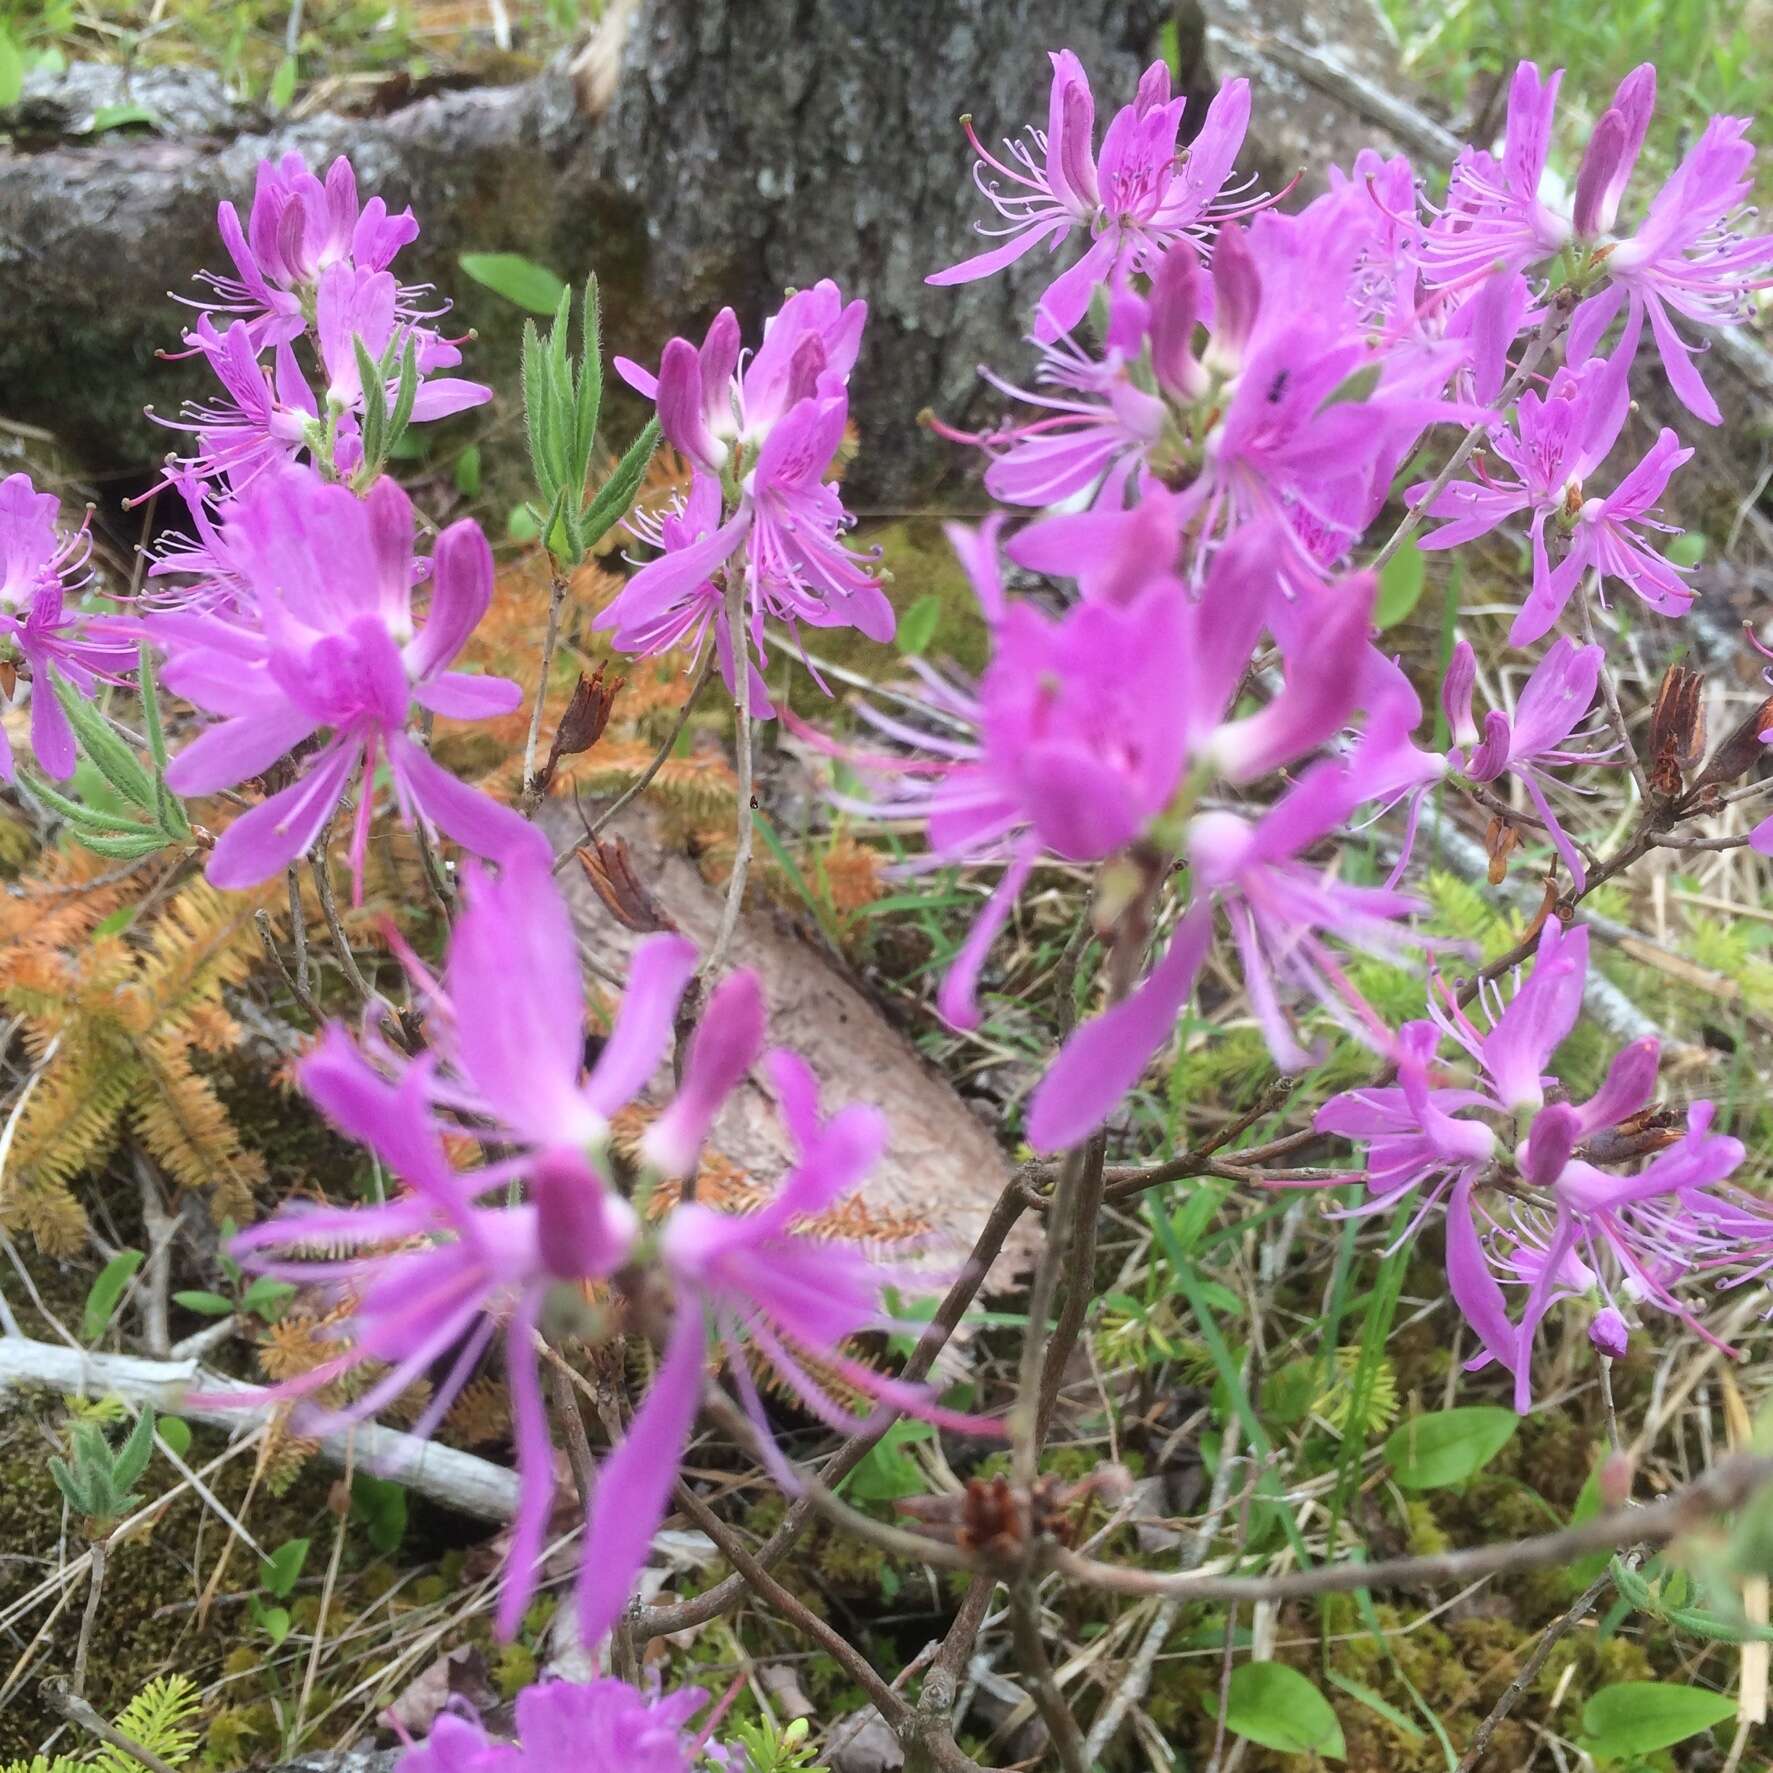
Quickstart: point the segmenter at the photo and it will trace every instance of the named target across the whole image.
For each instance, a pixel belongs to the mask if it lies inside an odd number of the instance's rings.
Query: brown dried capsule
[[[1668,666],[1652,710],[1648,751],[1648,781],[1653,792],[1669,801],[1681,796],[1686,774],[1697,764],[1705,748],[1706,726],[1702,702],[1703,681],[1698,673],[1680,665]]]
[[[625,677],[606,681],[606,666],[600,662],[592,676],[581,675],[553,738],[547,760],[536,776],[534,786],[539,792],[548,788],[561,757],[586,753],[599,741],[608,724],[616,697],[625,684]]]
[[[619,924],[638,933],[676,932],[677,925],[661,908],[635,874],[628,846],[620,839],[605,840],[593,838],[589,846],[580,846],[575,852],[589,882],[608,911]]]

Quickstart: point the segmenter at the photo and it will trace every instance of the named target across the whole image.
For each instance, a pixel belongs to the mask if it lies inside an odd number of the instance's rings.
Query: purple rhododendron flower
[[[1614,745],[1600,751],[1569,750],[1567,741],[1592,708],[1605,652],[1598,644],[1582,646],[1561,636],[1547,652],[1520,692],[1513,718],[1495,708],[1486,712],[1481,736],[1472,718],[1472,690],[1475,679],[1475,654],[1467,641],[1458,641],[1443,684],[1443,704],[1455,743],[1448,759],[1468,780],[1489,784],[1510,773],[1521,782],[1579,893],[1586,887],[1586,871],[1581,857],[1552,810],[1545,792],[1545,770],[1600,761],[1618,748]]]
[[[1693,455],[1667,427],[1641,461],[1606,497],[1586,495],[1584,484],[1611,452],[1628,412],[1623,366],[1596,362],[1578,371],[1559,368],[1543,397],[1529,388],[1519,397],[1515,435],[1498,426],[1489,447],[1515,477],[1513,483],[1478,464],[1478,479],[1451,482],[1437,497],[1428,514],[1448,521],[1422,538],[1421,547],[1440,550],[1476,539],[1517,513],[1529,513],[1534,570],[1532,588],[1510,632],[1511,644],[1526,645],[1542,637],[1556,622],[1585,572],[1594,574],[1597,585],[1620,582],[1652,608],[1674,617],[1684,613],[1695,595],[1681,571],[1638,533],[1645,528],[1672,535],[1680,531],[1651,516],[1674,470]],[[1553,521],[1565,539],[1564,558],[1553,567],[1546,532]]]
[[[1097,153],[1094,140],[1094,102],[1087,76],[1075,53],[1054,52],[1047,131],[1029,126],[1027,143],[1007,139],[1008,163],[982,146],[968,119],[963,126],[976,155],[975,184],[1002,217],[1003,227],[979,227],[982,234],[1005,236],[1003,244],[925,279],[932,285],[953,285],[991,276],[1046,242],[1051,252],[1081,226],[1092,240],[1082,257],[1052,282],[1037,305],[1036,336],[1045,342],[1071,330],[1082,320],[1097,286],[1120,287],[1131,272],[1148,272],[1158,254],[1175,241],[1200,242],[1220,219],[1256,208],[1268,199],[1227,199],[1225,192],[1249,122],[1249,83],[1241,78],[1223,84],[1193,142],[1179,152],[1177,140],[1186,100],[1172,96],[1168,65],[1156,61],[1144,73],[1134,102],[1114,114]]]
[[[1423,273],[1432,282],[1458,289],[1506,272],[1526,271],[1569,249],[1585,296],[1572,314],[1567,355],[1574,366],[1585,362],[1622,307],[1627,318],[1614,361],[1622,375],[1636,354],[1646,315],[1665,374],[1678,397],[1702,422],[1718,424],[1721,414],[1692,361],[1695,347],[1680,334],[1672,315],[1713,328],[1741,324],[1752,316],[1752,294],[1773,267],[1773,235],[1745,233],[1754,153],[1743,118],[1713,117],[1649,205],[1635,234],[1615,233],[1620,206],[1648,129],[1656,97],[1656,69],[1647,63],[1628,73],[1594,129],[1577,175],[1568,215],[1545,200],[1546,168],[1561,70],[1545,78],[1534,63],[1521,63],[1511,85],[1503,158],[1467,148],[1455,165],[1445,208],[1419,242]]]
[[[1397,1083],[1344,1092],[1318,1111],[1315,1127],[1366,1143],[1369,1201],[1358,1214],[1387,1210],[1410,1189],[1422,1194],[1416,1224],[1434,1205],[1445,1204],[1449,1290],[1483,1345],[1473,1367],[1497,1360],[1514,1375],[1516,1408],[1531,1406],[1531,1351],[1540,1321],[1560,1297],[1596,1300],[1591,1337],[1604,1352],[1623,1352],[1627,1307],[1649,1306],[1674,1315],[1702,1336],[1705,1329],[1671,1289],[1681,1278],[1751,1265],[1773,1237],[1773,1217],[1748,1197],[1711,1192],[1743,1159],[1741,1142],[1711,1134],[1712,1104],[1694,1104],[1685,1135],[1636,1173],[1614,1173],[1638,1148],[1613,1132],[1639,1115],[1654,1094],[1659,1043],[1649,1037],[1620,1050],[1595,1096],[1576,1106],[1558,1098],[1546,1066],[1580,1014],[1588,957],[1587,930],[1562,926],[1554,916],[1541,934],[1532,972],[1506,1003],[1490,988],[1488,1031],[1478,1029],[1441,986],[1429,1021],[1407,1024],[1396,1037]],[[1442,1037],[1452,1037],[1477,1068],[1471,1084],[1441,1082],[1436,1054]],[[1523,1182],[1493,1212],[1478,1189],[1497,1165],[1509,1165]],[[1519,1322],[1508,1312],[1504,1284],[1527,1289]]]
[[[235,269],[235,276],[205,272],[198,275],[214,296],[198,305],[244,321],[255,349],[292,340],[308,329],[309,305],[326,271],[341,264],[369,273],[384,272],[401,249],[421,231],[409,208],[393,216],[379,195],[360,204],[354,171],[344,155],[335,159],[322,182],[308,168],[301,154],[291,151],[278,160],[259,162],[253,203],[244,227],[232,201],[218,206],[217,225]],[[400,290],[400,306],[405,319],[418,318],[420,289]]]
[[[789,628],[852,626],[877,643],[892,639],[894,612],[864,556],[842,540],[853,523],[828,475],[841,445],[848,414],[847,381],[858,352],[867,304],[844,303],[836,285],[827,280],[790,297],[766,325],[762,345],[746,360],[732,310],[717,314],[700,348],[681,338],[668,342],[656,377],[625,358],[615,362],[629,384],[656,401],[663,435],[693,464],[694,480],[678,505],[637,531],[665,551],[633,576],[595,621],[622,651],[650,653],[685,643],[700,646],[712,627],[724,680],[736,696],[735,647],[715,574],[742,555],[748,621],[737,651],[763,658],[767,618]],[[758,672],[751,668],[752,713],[773,713]]]
[[[310,848],[335,813],[353,778],[361,776],[351,857],[358,893],[373,811],[375,771],[385,762],[403,821],[421,820],[478,854],[496,858],[546,842],[515,813],[463,784],[435,761],[409,730],[414,705],[451,718],[478,719],[511,711],[523,698],[516,683],[448,669],[491,602],[491,549],[471,519],[453,524],[439,536],[431,561],[428,613],[421,625],[413,616],[414,520],[410,501],[394,482],[382,478],[363,499],[301,467],[270,469],[227,511],[223,527],[228,555],[246,593],[227,606],[164,612],[143,620],[167,656],[166,685],[219,719],[172,761],[168,783],[179,794],[203,795],[253,778],[315,734],[329,734],[296,781],[234,821],[216,845],[207,874],[220,887],[245,887],[273,876]]]
[[[116,682],[137,663],[137,647],[124,637],[126,625],[111,616],[103,620],[104,633],[87,633],[87,620],[75,603],[90,578],[85,565],[91,549],[87,525],[66,536],[58,528],[60,505],[55,495],[38,491],[29,476],[19,472],[0,480],[0,665],[31,679],[31,746],[36,760],[47,776],[63,781],[72,776],[78,759],[74,734],[52,683],[52,673],[89,698],[98,682]],[[13,782],[16,770],[10,740],[0,727],[0,779]]]
[[[397,1773],[568,1773],[569,1768],[601,1773],[688,1773],[706,1758],[718,1766],[729,1765],[724,1749],[709,1746],[704,1732],[692,1733],[689,1722],[707,1702],[702,1688],[682,1688],[667,1696],[646,1693],[618,1679],[607,1678],[585,1683],[551,1681],[528,1686],[517,1695],[515,1721],[518,1740],[508,1745],[491,1737],[482,1725],[449,1714],[439,1717],[426,1740],[399,1757]]]
[[[503,1337],[522,1490],[497,1621],[509,1637],[533,1594],[555,1480],[533,1342],[555,1290],[606,1280],[641,1257],[636,1214],[613,1185],[608,1148],[611,1118],[649,1084],[671,1045],[677,1008],[696,966],[694,944],[670,934],[640,944],[614,1029],[587,1077],[576,941],[545,852],[516,851],[496,880],[470,867],[441,982],[405,957],[426,1008],[426,1049],[410,1061],[372,1038],[363,1050],[335,1025],[300,1069],[303,1088],[338,1129],[369,1146],[406,1187],[383,1206],[288,1209],[238,1235],[234,1247],[247,1266],[292,1282],[324,1285],[352,1302],[336,1358],[264,1392],[226,1394],[231,1404],[308,1397],[370,1361],[389,1369],[342,1410],[307,1409],[299,1420],[322,1434],[372,1415],[443,1361],[448,1367],[414,1432],[431,1433],[494,1340]],[[601,1637],[626,1601],[664,1511],[703,1392],[710,1334],[717,1337],[777,1476],[798,1486],[773,1444],[741,1343],[749,1343],[800,1400],[826,1420],[855,1424],[816,1374],[930,1420],[990,1433],[996,1425],[944,1411],[923,1388],[901,1384],[846,1355],[842,1345],[867,1329],[895,1326],[883,1307],[886,1289],[927,1290],[922,1272],[797,1229],[855,1188],[879,1156],[887,1131],[877,1110],[856,1105],[822,1119],[812,1073],[796,1056],[778,1051],[767,1062],[797,1157],[774,1200],[753,1215],[727,1217],[690,1202],[673,1210],[657,1239],[657,1261],[673,1302],[665,1350],[647,1397],[598,1481],[579,1584],[585,1640]],[[641,1159],[651,1177],[691,1173],[712,1120],[762,1052],[765,1013],[756,974],[739,971],[712,992],[691,1041],[680,1089],[641,1141]],[[451,1167],[441,1135],[470,1129],[499,1156],[466,1174]],[[296,1258],[303,1249],[375,1251],[321,1261]]]

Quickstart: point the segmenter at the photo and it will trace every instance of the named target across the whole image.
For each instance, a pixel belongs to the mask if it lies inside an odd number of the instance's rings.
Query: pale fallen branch
[[[252,1394],[257,1387],[204,1370],[196,1360],[158,1361],[129,1356],[91,1353],[20,1337],[0,1336],[0,1393],[17,1386],[40,1386],[66,1393],[116,1395],[125,1401],[233,1430],[250,1426],[267,1414],[265,1408],[185,1405],[187,1392]],[[356,1465],[397,1481],[420,1496],[478,1519],[502,1524],[516,1514],[518,1481],[514,1471],[476,1456],[388,1428],[367,1424],[356,1427]],[[318,1442],[319,1455],[333,1465],[345,1466],[350,1436],[342,1432]]]

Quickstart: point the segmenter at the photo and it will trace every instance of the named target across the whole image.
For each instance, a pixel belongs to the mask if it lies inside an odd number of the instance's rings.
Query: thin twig
[[[1053,1566],[1072,1580],[1125,1594],[1182,1594],[1197,1600],[1280,1601],[1372,1588],[1428,1585],[1562,1564],[1590,1554],[1633,1544],[1660,1545],[1714,1515],[1737,1507],[1773,1480],[1773,1457],[1733,1453],[1693,1483],[1645,1508],[1617,1511],[1545,1535],[1369,1564],[1347,1561],[1265,1577],[1162,1573],[1108,1564],[1061,1549],[1054,1552]]]
[[[649,786],[672,753],[689,719],[695,703],[711,675],[714,663],[714,654],[711,648],[695,677],[670,731],[640,776],[587,826],[586,841],[593,839],[619,814]],[[555,864],[556,872],[569,861],[580,845],[576,840],[557,856]]]
[[[1089,1773],[1082,1735],[1054,1675],[1043,1641],[1038,1593],[1032,1579],[1024,1578],[1011,1585],[1010,1602],[1012,1632],[1018,1665],[1030,1683],[1030,1695],[1045,1725],[1065,1773]]]
[[[366,1004],[374,1000],[375,994],[359,968],[339,917],[330,872],[327,830],[309,854],[310,870],[315,881],[324,918],[348,980],[361,1001]]]
[[[344,1502],[337,1512],[334,1538],[323,1582],[318,1613],[297,1704],[293,1738],[299,1740],[317,1676],[326,1634],[327,1617],[341,1564],[347,1526],[351,1513],[350,1496],[354,1476],[355,1428],[346,1433],[345,1460],[342,1481]]]
[[[303,1011],[309,1016],[317,1028],[323,1026],[325,1021],[324,1011],[304,982],[298,979],[284,960],[277,946],[268,913],[261,908],[253,913],[253,919],[266,954]]]
[[[558,641],[561,610],[566,597],[567,581],[557,568],[550,578],[549,606],[537,688],[527,733],[523,757],[521,809],[525,817],[531,816],[542,802],[543,791],[536,779],[536,758],[549,677]]]
[[[1614,1583],[1611,1570],[1602,1573],[1577,1599],[1568,1610],[1545,1630],[1527,1661],[1480,1724],[1454,1773],[1473,1773],[1495,1732],[1536,1678],[1559,1641],[1584,1618]]]
[[[718,980],[737,930],[754,842],[755,815],[753,806],[749,652],[744,640],[742,593],[737,577],[730,574],[726,595],[726,613],[735,653],[736,737],[738,832],[734,864],[715,941],[701,973],[705,979]]]
[[[1630,736],[1612,673],[1603,649],[1599,677],[1610,723],[1622,749],[1641,801],[1648,805],[1651,798],[1649,785],[1643,773],[1638,754]],[[1597,645],[1592,608],[1591,586],[1594,575],[1585,573],[1577,589],[1577,603],[1585,644]]]
[[[142,1277],[142,1312],[143,1338],[151,1355],[161,1360],[170,1357],[169,1297],[171,1274],[171,1248],[178,1221],[165,1211],[160,1194],[159,1180],[143,1150],[132,1144],[130,1153],[141,1196],[144,1229],[148,1250]]]
[[[108,1555],[106,1540],[94,1539],[91,1544],[87,1596],[75,1653],[71,1684],[72,1696],[77,1698],[83,1695],[90,1644],[100,1605]]]

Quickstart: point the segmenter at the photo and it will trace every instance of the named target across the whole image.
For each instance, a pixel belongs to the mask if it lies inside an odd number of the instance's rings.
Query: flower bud
[[[1441,700],[1453,743],[1462,747],[1475,744],[1479,736],[1472,712],[1476,672],[1475,653],[1468,641],[1460,640],[1454,649],[1441,686]]]
[[[1607,226],[1603,218],[1607,198],[1628,148],[1626,120],[1617,109],[1610,109],[1598,120],[1580,166],[1576,184],[1572,218],[1578,237],[1591,240]]]
[[[1591,1343],[1603,1355],[1615,1360],[1624,1358],[1629,1346],[1629,1328],[1623,1316],[1613,1307],[1605,1307],[1596,1314],[1589,1324],[1588,1333]]]
[[[1634,1463],[1625,1452],[1613,1452],[1602,1464],[1597,1475],[1597,1491],[1603,1508],[1610,1510],[1625,1506],[1630,1500],[1634,1475]]]

